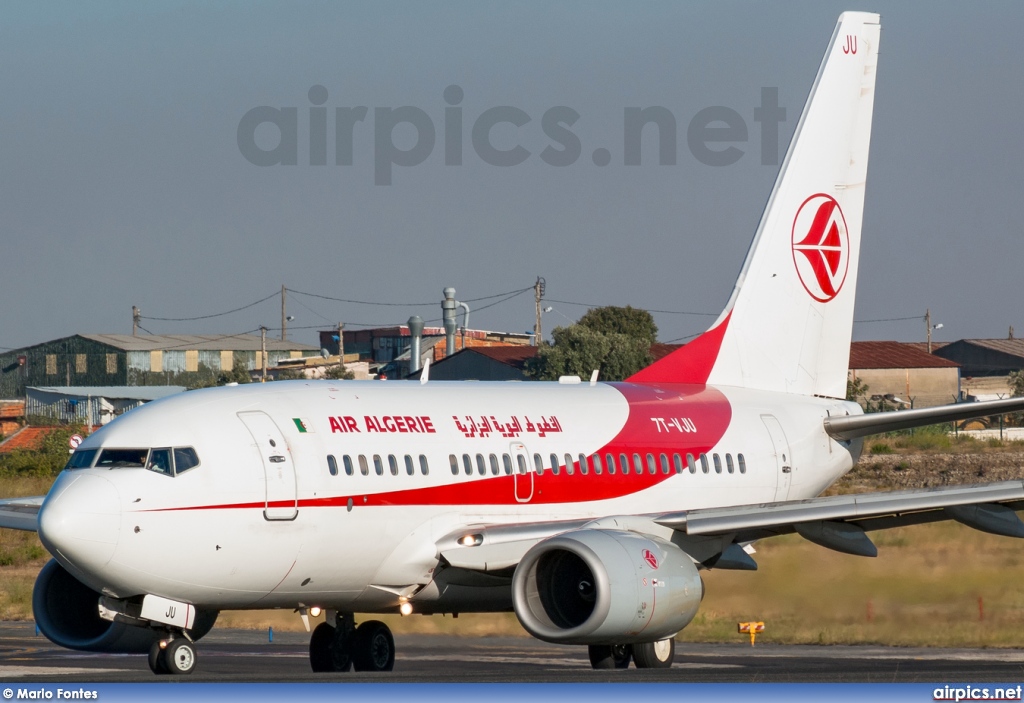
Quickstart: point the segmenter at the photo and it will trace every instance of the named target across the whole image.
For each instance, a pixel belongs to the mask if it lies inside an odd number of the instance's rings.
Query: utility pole
[[[137,332],[139,325],[141,314],[141,310],[136,306],[132,306],[132,336],[137,336]]]
[[[286,327],[287,323],[286,308],[286,287],[282,284],[281,291],[281,341],[286,341],[286,337],[287,331]]]
[[[542,338],[542,313],[541,302],[545,292],[546,282],[543,277],[538,277],[534,286],[535,300],[535,311],[534,346],[540,346]]]
[[[260,325],[261,337],[261,362],[262,370],[261,383],[265,383],[267,376],[267,362],[266,339],[267,327]]]
[[[927,351],[930,355],[932,352],[932,347],[931,334],[932,330],[930,314],[930,309],[926,309],[926,314],[925,319],[927,331]]]
[[[343,323],[339,321],[338,326],[338,338],[339,356],[339,360],[341,367],[343,373],[345,369],[344,356],[343,329]]]

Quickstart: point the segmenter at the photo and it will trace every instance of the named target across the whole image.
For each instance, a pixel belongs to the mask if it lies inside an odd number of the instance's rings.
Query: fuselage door
[[[777,418],[772,415],[764,414],[761,418],[768,431],[773,446],[776,463],[777,481],[774,501],[787,501],[790,488],[792,475],[792,460],[789,444],[783,429]]]
[[[284,437],[279,428],[267,414],[259,411],[237,413],[239,417],[254,439],[262,460],[265,479],[265,506],[264,515],[267,520],[294,520],[297,516],[297,489],[294,462]]]
[[[515,498],[517,502],[524,503],[528,502],[533,498],[535,470],[530,461],[526,446],[520,442],[514,442],[510,445],[513,467],[513,477]]]

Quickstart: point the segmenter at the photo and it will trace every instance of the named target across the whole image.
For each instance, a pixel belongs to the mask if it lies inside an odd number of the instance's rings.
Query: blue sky
[[[133,303],[148,317],[193,317],[244,306],[281,288],[356,300],[438,303],[449,284],[463,301],[526,288],[543,275],[551,300],[715,314],[724,306],[778,169],[761,163],[760,129],[752,118],[763,87],[776,88],[787,115],[779,136],[787,144],[838,14],[846,8],[879,11],[883,26],[856,318],[922,317],[917,320],[856,324],[855,339],[924,340],[924,309],[945,326],[934,338],[1003,337],[1011,324],[1024,336],[1020,273],[1024,244],[1018,211],[1024,179],[1024,63],[1020,57],[1022,3],[880,2],[861,8],[831,2],[615,3],[205,3],[5,4],[0,19],[0,295],[0,347],[16,347],[78,332],[129,333]],[[375,108],[414,106],[426,113],[436,130],[435,147],[419,165],[393,168],[391,186],[375,185]],[[236,138],[242,115],[258,105],[297,108],[297,165],[256,167],[243,157]],[[374,307],[289,295],[290,337],[313,344],[319,327],[402,322],[411,314],[439,317],[439,307]],[[705,166],[686,149],[686,124],[709,106],[726,106],[741,114],[750,132],[740,159],[730,166]],[[623,108],[654,106],[670,109],[680,129],[676,165],[658,165],[657,145],[645,139],[641,166],[623,165]],[[515,106],[531,118],[523,127],[497,126],[491,139],[500,149],[522,144],[530,156],[517,166],[491,166],[474,153],[470,132],[476,118],[496,106]],[[278,299],[232,315],[190,322],[143,321],[153,333],[234,333],[280,324]],[[555,105],[575,109],[582,154],[570,166],[552,167],[539,156],[549,144],[541,117]],[[519,332],[533,327],[533,298],[527,294],[472,314],[472,327]],[[309,165],[309,89],[316,84],[327,89],[328,166]],[[462,88],[463,164],[445,166],[445,88]],[[368,116],[353,129],[353,165],[334,165],[334,108],[368,106]],[[663,341],[699,333],[713,317],[658,313]],[[545,329],[576,319],[586,308],[551,302]],[[407,124],[393,130],[395,147],[408,150],[417,136]],[[607,167],[593,163],[597,147],[611,154]],[[272,147],[264,125],[255,140]]]

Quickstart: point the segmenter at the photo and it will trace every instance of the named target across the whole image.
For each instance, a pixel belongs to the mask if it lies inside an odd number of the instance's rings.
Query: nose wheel
[[[149,665],[154,674],[161,675],[183,675],[190,674],[194,671],[197,659],[195,645],[185,637],[176,637],[168,639],[162,639],[154,642],[150,649],[148,660]]]
[[[376,672],[392,671],[395,659],[394,640],[390,630],[382,621],[367,621],[356,627],[353,615],[338,613],[335,619],[336,626],[325,622],[315,627],[310,640],[310,662],[313,672],[347,672],[353,668],[357,671]]]

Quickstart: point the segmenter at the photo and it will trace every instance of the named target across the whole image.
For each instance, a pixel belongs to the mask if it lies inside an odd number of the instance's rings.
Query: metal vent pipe
[[[421,344],[424,327],[424,322],[420,316],[411,316],[407,322],[411,335],[411,340],[409,370],[410,374],[420,371],[421,357]]]
[[[455,353],[455,336],[457,325],[456,318],[458,303],[455,299],[456,290],[452,287],[446,287],[443,291],[444,299],[441,304],[442,308],[442,316],[446,339],[446,357]]]

